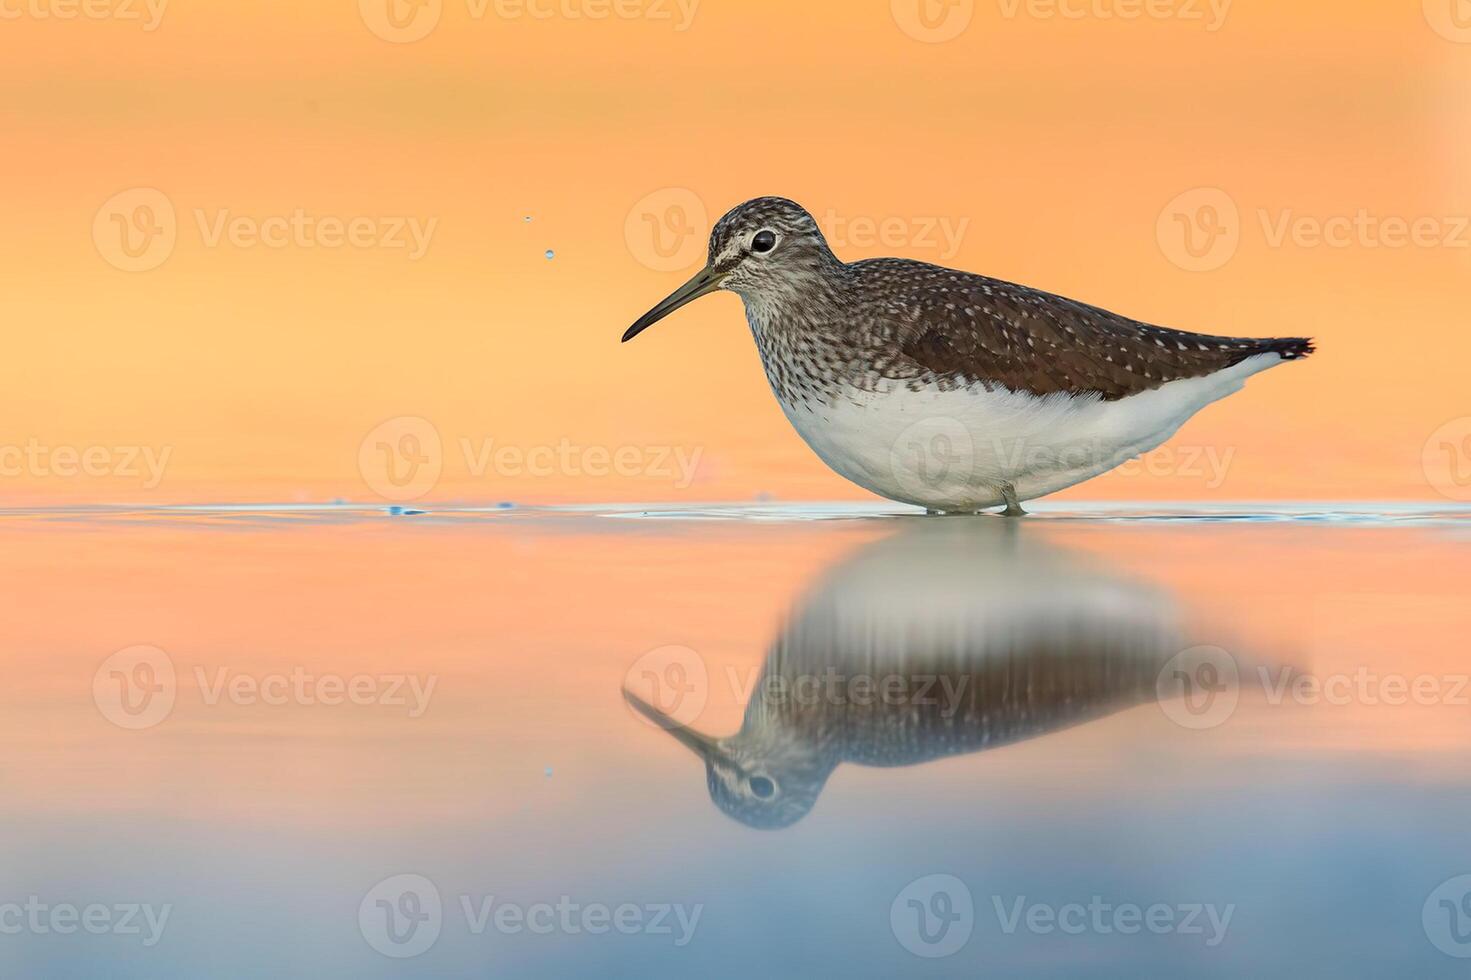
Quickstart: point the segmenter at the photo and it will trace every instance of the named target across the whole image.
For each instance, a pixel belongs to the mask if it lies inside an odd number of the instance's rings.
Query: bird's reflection
[[[633,692],[624,691],[630,703],[705,760],[710,796],[723,812],[752,827],[779,828],[793,824],[811,811],[831,773],[842,763],[894,768],[992,748],[1061,730],[1154,698],[1161,666],[1182,648],[1175,604],[1166,592],[1110,573],[1046,543],[1042,531],[1010,521],[914,520],[892,536],[867,546],[835,565],[795,607],[768,654],[737,734],[717,739],[680,724]]]

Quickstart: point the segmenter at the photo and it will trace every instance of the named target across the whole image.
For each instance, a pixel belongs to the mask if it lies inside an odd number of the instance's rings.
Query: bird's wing
[[[904,260],[878,260],[854,265],[876,288],[874,293],[888,297],[884,319],[899,324],[895,355],[888,367],[896,379],[928,374],[955,384],[979,384],[1040,395],[1098,393],[1105,400],[1116,400],[1177,380],[1210,375],[1257,353],[1277,352],[1288,359],[1311,352],[1311,343],[1299,338],[1264,340],[1203,335],[1149,325],[1074,300],[1003,281]]]

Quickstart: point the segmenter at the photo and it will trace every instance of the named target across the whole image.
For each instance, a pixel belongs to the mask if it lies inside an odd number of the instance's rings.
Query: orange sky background
[[[426,477],[400,495],[433,500],[829,499],[867,496],[827,471],[789,429],[767,387],[735,296],[705,299],[625,348],[617,340],[630,321],[694,270],[699,245],[660,259],[648,221],[677,224],[681,204],[695,243],[725,208],[759,193],[796,197],[824,222],[842,258],[901,254],[1037,285],[1162,324],[1219,333],[1317,336],[1319,355],[1269,373],[1188,424],[1160,457],[1068,492],[1075,499],[1367,498],[1440,500],[1471,491],[1423,462],[1427,446],[1471,472],[1466,308],[1471,260],[1471,176],[1467,158],[1471,41],[1450,0],[1396,3],[1142,0],[931,0],[937,30],[958,36],[931,44],[909,0],[809,3],[739,0],[666,0],[489,0],[479,0],[256,2],[172,0],[152,28],[145,0],[87,0],[92,17],[65,18],[82,0],[0,0],[0,100],[4,354],[0,359],[0,505],[57,501],[375,500],[385,493],[363,440],[386,419],[425,418],[441,443]],[[208,241],[220,217],[259,221],[300,211],[316,219],[433,222],[427,249]],[[136,188],[157,189],[175,212],[173,243],[147,271],[126,271],[117,219],[138,218]],[[574,462],[540,476],[472,457],[493,448],[572,447]],[[1374,220],[1338,247],[1276,234],[1284,218],[1312,223],[1364,213]],[[1220,250],[1192,260],[1172,234],[1227,201]],[[91,451],[95,475],[69,476],[4,449]],[[1424,221],[1425,240],[1393,248],[1394,224]],[[634,475],[585,475],[622,449]],[[388,2],[417,41],[384,40]],[[886,222],[888,242],[864,237],[864,223]],[[699,461],[688,481],[673,466],[678,456]]]

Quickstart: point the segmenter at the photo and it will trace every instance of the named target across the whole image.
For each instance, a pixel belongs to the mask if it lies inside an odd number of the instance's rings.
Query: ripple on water
[[[106,505],[0,508],[0,521],[231,525],[248,524],[293,525],[348,524],[411,516],[433,519],[420,522],[441,528],[513,521],[521,525],[641,521],[691,523],[801,523],[835,521],[865,521],[923,517],[921,509],[887,502],[756,502],[689,504],[588,504],[545,506],[498,503],[402,506],[338,501],[328,504],[229,504],[146,506]],[[1471,504],[1313,502],[1277,503],[1236,502],[1204,504],[1059,502],[1030,504],[1028,521],[1106,524],[1250,524],[1353,527],[1451,526],[1471,528]],[[936,520],[1003,519],[990,513],[974,519],[962,516],[930,518]]]

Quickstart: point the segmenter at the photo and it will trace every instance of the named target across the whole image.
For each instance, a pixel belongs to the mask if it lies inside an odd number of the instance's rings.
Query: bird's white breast
[[[939,385],[912,390],[902,382],[883,382],[874,392],[848,388],[830,401],[780,399],[786,415],[809,446],[840,475],[884,497],[940,510],[971,510],[1003,504],[1001,483],[1010,482],[1024,501],[1052,493],[1102,473],[1160,445],[1199,409],[1239,389],[1248,376],[1282,362],[1278,354],[1263,354],[1207,377],[1175,381],[1116,401],[1104,401],[1097,395],[1045,395],[986,390],[979,384],[944,391]]]

